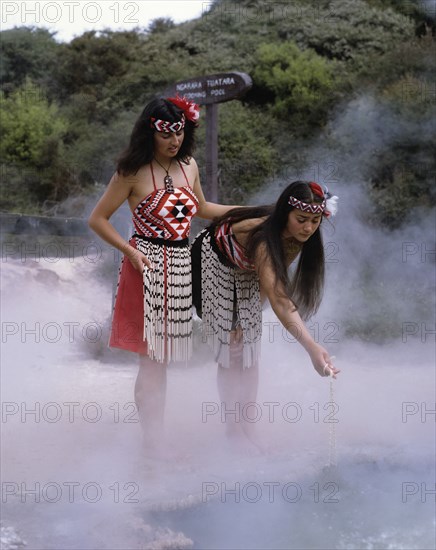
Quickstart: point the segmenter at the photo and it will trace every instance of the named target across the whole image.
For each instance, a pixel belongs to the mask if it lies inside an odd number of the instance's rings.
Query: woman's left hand
[[[341,371],[335,368],[332,362],[332,359],[329,355],[327,351],[321,346],[317,345],[309,354],[311,358],[313,366],[320,376],[325,377],[330,376],[336,379],[336,375]]]

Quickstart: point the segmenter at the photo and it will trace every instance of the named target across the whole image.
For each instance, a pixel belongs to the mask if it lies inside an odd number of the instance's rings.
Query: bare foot
[[[162,440],[157,441],[155,440],[146,440],[144,437],[142,444],[142,453],[147,459],[160,461],[177,463],[189,461],[191,455],[178,448],[172,444]]]
[[[259,454],[259,449],[247,436],[243,429],[241,424],[226,424],[226,433],[228,446],[231,451],[239,455],[246,456],[250,456],[254,455]]]
[[[254,445],[244,436],[238,436],[234,435],[227,436],[227,448],[233,453],[240,456],[251,456],[259,454],[258,448]]]
[[[260,435],[256,427],[251,424],[243,423],[242,425],[242,429],[245,436],[257,449],[259,453],[268,455],[274,453],[273,447],[265,442]]]

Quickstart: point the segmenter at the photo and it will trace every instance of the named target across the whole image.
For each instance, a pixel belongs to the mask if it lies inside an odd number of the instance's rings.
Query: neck
[[[281,234],[281,239],[284,245],[289,245],[293,243],[301,246],[303,244],[291,235],[289,235],[286,231]]]
[[[282,242],[284,250],[289,252],[289,251],[293,252],[294,251],[296,252],[302,249],[304,243],[301,242],[291,236],[282,235]]]
[[[171,165],[173,160],[174,160],[173,157],[169,156],[159,155],[161,154],[155,154],[153,157],[155,161],[162,164],[166,169],[169,169],[170,165]]]

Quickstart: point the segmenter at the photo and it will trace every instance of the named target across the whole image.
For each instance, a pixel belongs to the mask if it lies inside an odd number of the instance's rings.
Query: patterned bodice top
[[[179,161],[179,164],[185,177],[187,185],[183,187],[176,187],[172,193],[164,189],[157,189],[152,166],[151,170],[153,181],[154,191],[141,200],[133,212],[133,223],[137,234],[145,237],[175,241],[187,239],[190,231],[192,217],[197,213],[199,204],[198,200],[189,184],[188,180],[182,166]]]
[[[244,248],[239,244],[234,235],[231,223],[226,222],[218,226],[215,231],[215,240],[218,247],[231,263],[240,269],[246,271],[252,271],[256,268],[250,262],[246,256]]]

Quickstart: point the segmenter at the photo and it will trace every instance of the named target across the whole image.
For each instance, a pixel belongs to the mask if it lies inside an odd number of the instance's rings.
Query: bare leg
[[[228,368],[219,364],[217,374],[217,383],[221,404],[224,410],[222,416],[225,422],[227,435],[231,437],[240,435],[242,429],[241,422],[242,405],[240,401],[240,394],[242,370],[242,358],[240,351],[241,346],[237,344],[230,347],[230,363]]]
[[[241,368],[242,371],[241,376],[240,399],[244,406],[250,403],[256,403],[258,389],[259,371],[257,364],[245,369]],[[254,406],[252,407],[245,407],[242,416],[242,421],[241,425],[245,435],[249,438],[251,442],[261,448],[261,446],[256,435],[257,429],[256,431],[257,413],[258,407]]]
[[[166,394],[167,369],[165,364],[158,363],[147,356],[141,354],[138,375],[136,380],[134,393],[143,435],[144,446],[146,454],[152,456],[160,455],[162,452],[164,437],[164,417]]]
[[[229,369],[218,364],[217,379],[218,390],[225,416],[226,430],[227,436],[231,439],[246,443],[246,437],[254,444],[257,445],[255,434],[255,423],[249,421],[255,419],[255,415],[250,415],[248,404],[256,402],[258,386],[258,366],[256,365],[243,369],[243,348],[241,334],[236,333],[232,333],[231,337],[230,354],[230,360]],[[245,445],[248,451],[251,446]]]

